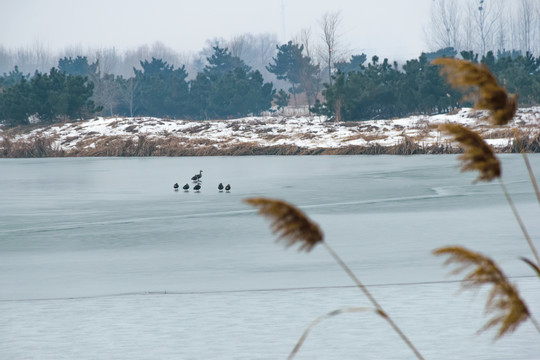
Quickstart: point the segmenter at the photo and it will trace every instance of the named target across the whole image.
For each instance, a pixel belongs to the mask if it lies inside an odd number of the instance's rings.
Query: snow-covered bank
[[[248,117],[239,119],[195,121],[162,119],[145,117],[135,118],[96,118],[85,121],[53,125],[10,136],[5,132],[0,132],[0,140],[9,139],[10,144],[35,139],[47,139],[49,146],[67,156],[71,155],[98,156],[105,153],[92,150],[109,146],[114,142],[124,144],[121,146],[141,146],[142,141],[151,142],[155,148],[171,146],[188,149],[213,149],[210,154],[222,153],[227,154],[232,150],[244,146],[255,148],[272,148],[289,146],[308,150],[319,149],[340,149],[350,147],[390,147],[409,142],[425,147],[436,146],[450,146],[450,141],[438,132],[435,125],[447,122],[464,124],[480,132],[489,144],[498,149],[509,148],[515,136],[513,129],[518,128],[521,134],[536,139],[540,134],[540,107],[520,108],[513,121],[504,128],[491,128],[484,119],[484,113],[464,108],[452,114],[428,116],[411,116],[406,118],[334,123],[329,121],[324,117],[313,116],[309,117]]]

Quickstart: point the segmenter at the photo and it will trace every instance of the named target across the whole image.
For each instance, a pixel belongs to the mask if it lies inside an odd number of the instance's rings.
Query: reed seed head
[[[486,314],[493,313],[494,317],[479,331],[484,331],[493,327],[499,326],[496,338],[497,339],[508,333],[512,332],[524,321],[530,316],[529,312],[525,304],[521,299],[517,290],[514,285],[510,283],[505,275],[493,260],[479,253],[474,252],[462,247],[444,247],[434,251],[434,255],[447,255],[450,257],[445,261],[445,265],[453,263],[460,265],[453,272],[455,275],[473,266],[473,270],[466,275],[462,284],[463,289],[471,289],[478,288],[484,285],[492,285],[493,287],[489,294],[485,309]]]
[[[447,123],[439,126],[441,131],[453,136],[454,140],[459,143],[464,149],[464,153],[459,158],[462,162],[462,171],[469,171],[478,170],[480,174],[476,181],[488,181],[501,176],[501,167],[499,162],[492,149],[477,133],[458,124]]]
[[[474,88],[471,92],[465,96],[465,100],[471,100],[475,102],[474,109],[484,110],[488,110],[490,114],[489,118],[492,124],[499,126],[507,124],[515,115],[517,108],[517,100],[518,96],[514,94],[508,94],[507,90],[499,85],[496,78],[485,64],[476,64],[465,60],[450,58],[438,58],[432,61],[433,64],[442,66],[440,70],[441,75],[445,76],[449,84],[454,87],[461,88]]]
[[[294,206],[282,200],[270,199],[269,198],[250,198],[243,200],[247,203],[257,208],[259,213],[272,221],[271,226],[274,233],[279,235],[278,240],[286,240],[286,248],[298,243],[300,244],[299,251],[305,250],[308,253],[314,246],[323,241],[323,235],[318,225],[310,220],[304,213]]]

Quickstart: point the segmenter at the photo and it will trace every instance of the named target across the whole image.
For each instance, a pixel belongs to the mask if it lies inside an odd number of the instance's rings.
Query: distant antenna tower
[[[285,1],[283,0],[281,0],[281,14],[282,32],[282,41],[283,43],[287,42],[286,34],[286,30],[285,11]]]

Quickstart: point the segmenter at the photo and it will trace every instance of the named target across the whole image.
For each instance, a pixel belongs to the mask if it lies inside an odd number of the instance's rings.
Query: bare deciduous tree
[[[452,46],[458,51],[472,51],[484,55],[491,50],[519,50],[523,52],[529,51],[534,54],[540,52],[540,0],[524,0],[514,1],[492,0],[432,0],[430,25],[425,30],[426,43],[433,51]]]
[[[276,34],[265,33],[263,34],[259,34],[257,37],[256,45],[258,57],[258,62],[257,60],[258,67],[263,74],[266,70],[266,65],[268,65],[277,51],[276,46],[279,42]]]
[[[534,42],[535,46],[534,50],[537,55],[540,54],[540,3],[536,2],[535,4],[534,2],[535,13],[536,25],[535,23],[536,31],[536,37]]]
[[[473,17],[471,13],[469,8],[466,13],[461,23],[462,27],[461,26],[463,36],[461,38],[461,50],[469,51],[474,50],[474,44],[475,40],[472,34],[474,33],[474,28]]]
[[[320,91],[320,87],[322,80],[322,72],[318,56],[313,52],[312,41],[312,35],[311,28],[303,28],[293,39],[293,43],[303,46],[303,52],[305,56],[309,57],[311,62],[314,66],[314,72],[303,73],[301,77],[301,82],[307,98],[308,106],[311,106],[315,101]],[[325,59],[325,55],[321,58]]]
[[[135,95],[139,88],[139,84],[135,77],[131,77],[126,80],[121,89],[120,93],[122,100],[126,103],[129,110],[130,116],[131,118],[134,115]]]
[[[243,58],[246,54],[245,55],[247,49],[249,45],[248,43],[251,39],[248,38],[248,34],[240,34],[242,35],[237,35],[232,37],[227,43],[227,47],[231,55],[236,57]]]
[[[432,3],[429,29],[426,33],[426,37],[432,50],[438,50],[443,48],[452,47],[457,50],[461,48],[461,14],[457,0],[440,0]]]
[[[510,17],[510,21],[504,21],[500,19],[498,22],[497,27],[496,41],[495,41],[497,48],[497,49],[502,51],[507,49],[508,41],[508,33],[509,24],[511,24],[512,20]],[[505,5],[507,4],[501,3],[501,13],[506,13],[508,10]]]
[[[292,41],[296,44],[303,45],[305,55],[310,57],[313,61],[316,61],[314,54],[313,55],[311,44],[312,46],[312,32],[311,28],[303,28],[293,37]]]
[[[328,70],[329,84],[332,85],[332,70],[333,64],[336,58],[339,57],[340,48],[340,35],[338,31],[342,20],[340,12],[326,12],[319,21],[319,24],[322,31],[323,49],[321,53],[321,58],[324,58],[324,62]]]
[[[104,48],[96,50],[95,55],[95,59],[98,63],[98,70],[102,75],[107,74],[112,74],[118,72],[118,68],[121,62],[120,56],[119,58],[114,47],[110,48]]]
[[[503,21],[501,12],[502,8],[501,4],[499,0],[489,0],[489,4],[486,0],[471,0],[469,3],[469,16],[473,17],[474,31],[472,35],[475,35],[476,39],[476,46],[477,50],[481,55],[485,55],[490,50],[494,50],[495,46],[495,38],[498,22]]]
[[[12,55],[10,51],[4,47],[5,46],[0,45],[0,74],[2,74],[7,73],[13,69],[16,64],[13,63]]]
[[[520,49],[521,49],[525,52],[531,52],[532,48],[532,44],[534,27],[534,22],[535,12],[533,6],[532,0],[521,0],[519,6],[518,14],[517,19],[519,26],[518,32],[519,34],[518,38],[519,38]]]

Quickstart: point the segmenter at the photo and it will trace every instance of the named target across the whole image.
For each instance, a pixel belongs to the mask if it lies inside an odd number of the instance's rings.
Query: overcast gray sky
[[[325,12],[340,11],[343,20],[339,30],[352,53],[365,53],[393,59],[410,59],[418,56],[422,50],[428,50],[424,40],[423,31],[429,21],[430,6],[433,0],[195,0],[94,0],[90,1],[68,0],[0,0],[0,11],[2,18],[0,25],[0,45],[10,49],[40,45],[53,51],[69,46],[80,46],[84,48],[108,48],[114,46],[120,51],[159,41],[178,51],[197,52],[206,45],[206,40],[216,37],[228,38],[245,33],[275,33],[283,43],[290,39],[302,29],[311,27],[313,36],[319,35],[318,21]]]

